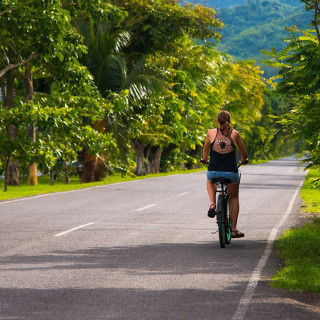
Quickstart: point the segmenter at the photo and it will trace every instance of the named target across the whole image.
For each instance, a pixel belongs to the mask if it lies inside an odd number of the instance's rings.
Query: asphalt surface
[[[121,319],[225,319],[235,320],[266,319],[320,319],[319,296],[271,288],[268,284],[270,278],[278,269],[281,262],[274,253],[275,240],[283,231],[299,223],[299,189],[306,173],[297,170],[297,161],[291,157],[275,161],[243,168],[241,181],[239,229],[246,234],[246,238],[233,240],[230,246],[222,250],[219,244],[215,219],[210,219],[205,215],[209,205],[205,184],[205,172],[142,180],[93,188],[84,190],[42,196],[19,200],[0,202],[0,244],[1,248],[0,267],[0,319],[65,319],[70,320]]]

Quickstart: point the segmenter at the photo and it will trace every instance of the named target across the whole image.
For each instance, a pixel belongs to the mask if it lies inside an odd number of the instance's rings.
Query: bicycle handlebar
[[[248,164],[249,160],[247,158],[246,160],[238,165],[238,168],[243,165],[244,165]]]
[[[209,164],[209,160],[200,159],[200,162],[204,164]]]

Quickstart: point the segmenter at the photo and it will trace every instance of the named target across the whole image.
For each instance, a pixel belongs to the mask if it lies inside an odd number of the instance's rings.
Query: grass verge
[[[0,200],[6,200],[24,197],[36,196],[37,195],[49,193],[62,192],[80,189],[109,184],[129,181],[133,181],[142,179],[158,177],[179,174],[188,174],[197,172],[205,170],[207,168],[199,168],[201,169],[185,170],[179,170],[166,173],[151,174],[144,176],[134,176],[132,177],[128,175],[122,177],[121,174],[114,174],[103,180],[103,181],[91,183],[81,183],[80,179],[75,177],[71,178],[71,182],[69,185],[63,182],[57,182],[55,181],[54,185],[50,185],[50,180],[48,176],[44,176],[38,177],[38,186],[28,186],[27,183],[21,183],[21,186],[18,187],[8,186],[8,191],[6,192],[3,191],[3,181],[1,181],[0,186]]]
[[[296,228],[285,231],[283,235],[279,240],[277,247],[278,254],[284,261],[284,265],[276,274],[272,279],[271,286],[279,288],[294,289],[292,290],[320,293],[320,218],[318,214],[320,213],[320,192],[311,186],[310,178],[319,177],[320,173],[319,170],[311,169],[306,178],[305,183],[301,191],[301,196],[304,203],[303,207],[303,211],[312,212],[313,216],[310,221],[300,228]]]
[[[308,173],[303,187],[301,191],[301,197],[303,201],[302,210],[302,211],[306,212],[315,213],[320,213],[320,191],[312,187],[312,179],[315,179],[320,177],[320,169],[311,169]]]

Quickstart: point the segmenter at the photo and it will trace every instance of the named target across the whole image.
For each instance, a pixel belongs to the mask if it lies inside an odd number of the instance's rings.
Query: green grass
[[[0,186],[0,201],[3,200],[13,199],[17,198],[34,196],[42,194],[52,193],[57,192],[62,192],[79,189],[82,189],[96,186],[122,182],[138,180],[142,179],[158,177],[177,174],[186,174],[193,173],[205,170],[207,168],[198,168],[200,169],[186,170],[179,170],[166,173],[151,174],[144,176],[131,176],[127,175],[121,178],[121,174],[117,174],[109,175],[109,177],[100,182],[88,183],[81,183],[80,178],[71,178],[71,182],[69,185],[63,182],[59,182],[55,181],[54,185],[50,185],[50,179],[48,176],[44,176],[38,177],[38,186],[28,186],[27,183],[22,182],[20,187],[8,186],[8,191],[4,193],[3,189],[4,185],[2,180]]]
[[[312,187],[309,179],[319,177],[320,173],[319,170],[311,169],[306,178],[305,183],[301,191],[301,196],[304,203],[302,210],[313,213],[313,217],[310,221],[300,228],[295,228],[291,230],[287,230],[279,240],[277,247],[278,254],[284,261],[284,265],[276,274],[272,279],[271,286],[279,288],[294,289],[292,290],[320,293],[320,208],[320,191],[313,188]]]
[[[300,229],[296,228],[291,230],[287,230],[278,242],[277,250],[280,257],[284,259],[284,265],[273,278],[271,285],[278,288],[294,289],[294,290],[320,293],[320,218],[315,217],[312,222],[306,224]]]
[[[320,191],[312,187],[312,179],[319,178],[320,176],[320,170],[318,169],[311,169],[307,175],[304,186],[301,191],[301,197],[304,203],[302,209],[305,212],[316,213],[320,213]]]

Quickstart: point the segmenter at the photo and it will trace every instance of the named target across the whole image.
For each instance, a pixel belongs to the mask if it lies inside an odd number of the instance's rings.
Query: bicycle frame
[[[229,197],[226,185],[228,179],[222,179],[216,182],[214,178],[212,182],[217,184],[217,189],[218,197],[216,209],[216,218],[218,226],[219,238],[221,248],[224,248],[226,244],[230,244],[231,240],[232,225],[229,216]]]
[[[225,247],[225,244],[231,244],[231,239],[232,227],[231,220],[229,217],[229,197],[226,184],[231,183],[230,179],[220,178],[215,178],[210,181],[217,184],[218,199],[216,207],[216,216],[218,227],[220,245],[221,249]],[[238,168],[243,165],[248,164],[248,159],[238,165]],[[209,164],[208,160],[201,159],[201,162],[205,164]],[[241,173],[240,176],[241,178]]]

